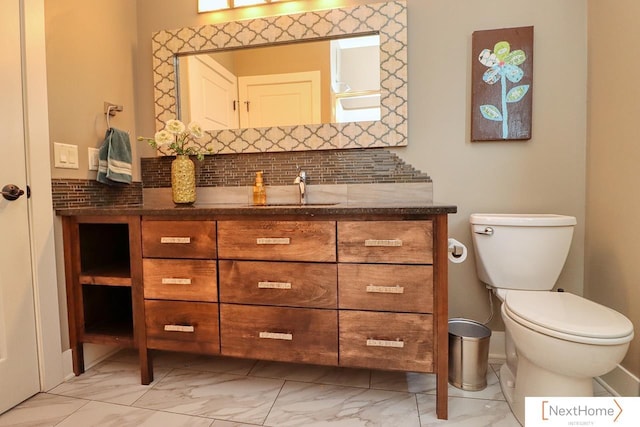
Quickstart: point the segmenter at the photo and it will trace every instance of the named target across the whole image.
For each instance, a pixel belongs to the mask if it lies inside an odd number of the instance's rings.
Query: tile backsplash
[[[237,187],[254,185],[255,171],[263,170],[266,185],[291,185],[297,173],[297,166],[306,171],[309,185],[401,183],[432,183],[429,175],[414,168],[387,149],[351,149],[295,152],[231,154],[208,156],[202,161],[195,160],[198,187]],[[173,157],[141,158],[141,183],[135,182],[129,186],[111,187],[99,183],[93,180],[59,179],[52,180],[52,188],[54,209],[109,206],[114,207],[137,206],[143,203],[143,188],[170,188],[170,167]]]
[[[130,185],[120,186],[108,186],[93,180],[69,179],[52,179],[52,196],[54,209],[61,209],[85,207],[129,207],[140,206],[142,203],[142,183],[136,181]]]
[[[296,166],[306,171],[309,185],[326,184],[431,182],[431,178],[425,173],[419,171],[404,162],[396,155],[385,149],[357,149],[353,150],[334,150],[270,153],[230,154],[215,156],[208,156],[201,162],[195,160],[198,187],[228,187],[253,185],[256,171],[264,171],[264,180],[267,185],[287,185],[292,183],[297,174]],[[170,187],[170,164],[174,157],[142,158],[142,180],[145,188],[153,188]]]

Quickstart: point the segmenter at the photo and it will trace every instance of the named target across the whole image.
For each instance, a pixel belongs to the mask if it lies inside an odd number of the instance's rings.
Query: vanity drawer
[[[433,320],[431,315],[398,313],[380,313],[357,311],[339,311],[339,323],[340,327],[339,338],[340,366],[354,366],[373,369],[400,370],[419,372],[433,372]]]
[[[433,263],[433,230],[431,221],[343,221],[338,223],[338,262],[344,262],[429,264]]]
[[[216,226],[215,221],[158,221],[142,220],[142,248],[144,257],[166,258],[216,259]]]
[[[210,260],[159,259],[143,259],[143,271],[144,297],[148,299],[160,299],[194,301],[217,302],[217,274],[216,261]]]
[[[333,264],[281,262],[243,261],[220,260],[220,302],[226,302],[247,304],[323,308],[337,308],[337,266]]]
[[[145,311],[147,342],[147,347],[154,349],[194,352],[199,353],[216,354],[220,353],[219,338],[218,305],[214,303],[206,303],[171,301],[147,301],[145,303]]]
[[[343,309],[352,309],[402,312],[433,313],[433,267],[429,265],[353,264],[338,264],[338,271],[339,307]]]
[[[337,365],[338,359],[337,310],[252,306],[220,304],[221,332],[221,353],[224,355],[258,359],[292,362]]]
[[[218,226],[218,244],[219,258],[228,259],[296,261],[332,262],[336,260],[336,235],[335,222],[331,221],[219,221]]]

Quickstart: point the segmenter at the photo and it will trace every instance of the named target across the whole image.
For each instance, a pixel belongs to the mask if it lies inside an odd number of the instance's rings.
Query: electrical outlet
[[[54,142],[54,165],[56,168],[77,169],[79,168],[78,163],[78,146],[76,145],[65,144]]]
[[[99,149],[95,148],[88,148],[88,160],[89,170],[93,171],[97,171],[98,170],[99,160]]]

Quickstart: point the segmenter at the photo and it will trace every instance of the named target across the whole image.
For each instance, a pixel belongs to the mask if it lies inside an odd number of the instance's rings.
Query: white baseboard
[[[84,344],[84,360],[85,370],[89,369],[107,358],[121,350],[121,348],[112,346],[92,344]],[[74,377],[72,357],[72,350],[68,349],[62,353],[63,360],[64,380],[66,381]]]
[[[63,378],[65,382],[74,376],[73,370],[72,353],[72,349],[68,349],[62,353],[63,371]]]
[[[614,370],[596,379],[605,389],[615,396],[632,397],[640,397],[640,379],[619,364]]]

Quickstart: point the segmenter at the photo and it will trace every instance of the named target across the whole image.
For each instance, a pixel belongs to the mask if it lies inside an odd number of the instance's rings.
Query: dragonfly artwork
[[[474,33],[474,52],[479,51],[476,58],[477,65],[473,66],[473,88],[472,141],[503,140],[515,140],[530,139],[531,131],[531,108],[532,66],[533,26],[513,29],[493,30]],[[491,44],[492,39],[496,40],[490,49],[485,43]]]

